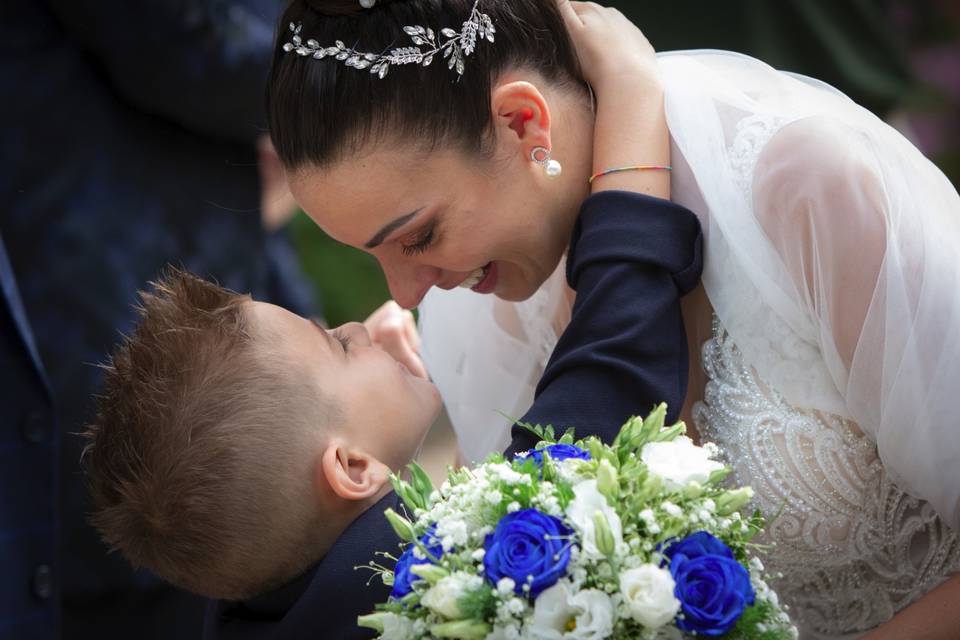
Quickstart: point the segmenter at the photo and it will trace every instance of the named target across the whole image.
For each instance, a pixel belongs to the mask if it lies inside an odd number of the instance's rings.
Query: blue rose
[[[544,451],[548,453],[553,462],[571,458],[589,460],[591,457],[589,452],[577,446],[566,444],[553,444],[538,450],[534,450],[523,456],[523,459],[532,459],[536,462],[537,466],[542,468]]]
[[[705,531],[699,531],[678,542],[673,543],[664,553],[670,560],[669,568],[676,584],[675,595],[680,600],[683,617],[677,620],[677,625],[682,631],[708,636],[722,636],[734,627],[746,607],[754,605],[755,595],[747,570],[734,559],[732,551],[721,541]]]
[[[394,581],[391,593],[392,598],[400,599],[412,591],[411,583],[421,578],[409,571],[412,566],[422,564],[434,564],[430,557],[420,559],[413,554],[417,545],[410,544],[397,561],[394,571]],[[419,539],[432,557],[438,559],[443,555],[442,543],[434,536],[435,526],[433,526]]]
[[[572,530],[564,524],[562,520],[534,509],[525,509],[507,515],[501,519],[493,533],[486,536],[485,545],[484,565],[486,578],[494,585],[505,576],[515,581],[515,593],[534,599],[541,592],[554,584],[566,571],[570,556]],[[523,585],[529,585],[529,591],[523,591]]]

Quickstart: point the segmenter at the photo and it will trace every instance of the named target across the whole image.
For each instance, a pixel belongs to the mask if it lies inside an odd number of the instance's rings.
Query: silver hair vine
[[[451,28],[442,28],[439,33],[446,39],[441,44],[433,29],[420,26],[406,26],[402,28],[416,46],[392,48],[388,53],[379,54],[359,51],[337,40],[334,46],[322,46],[314,39],[303,40],[301,34],[302,24],[290,23],[289,28],[292,33],[292,39],[283,45],[284,52],[294,52],[303,57],[311,56],[315,59],[331,58],[344,62],[346,66],[358,69],[367,69],[381,79],[386,76],[391,66],[415,64],[425,67],[430,65],[438,54],[448,61],[448,67],[462,77],[465,67],[464,59],[474,51],[478,42],[485,39],[493,44],[496,30],[489,16],[479,11],[480,0],[476,0],[469,16],[458,32]],[[361,0],[361,5],[367,9],[375,4],[369,0]]]

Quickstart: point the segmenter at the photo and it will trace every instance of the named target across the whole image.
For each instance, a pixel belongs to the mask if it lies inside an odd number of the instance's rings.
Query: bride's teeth
[[[484,268],[478,268],[467,277],[458,287],[465,288],[471,288],[477,284],[483,279],[484,275]]]

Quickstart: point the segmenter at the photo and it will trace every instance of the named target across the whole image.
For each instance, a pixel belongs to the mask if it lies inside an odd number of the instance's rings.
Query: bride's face
[[[486,162],[443,151],[417,155],[392,149],[377,149],[324,170],[304,169],[289,176],[292,193],[307,213],[332,238],[375,255],[382,266],[393,298],[405,308],[415,308],[432,286],[448,289],[464,285],[479,293],[491,293],[509,301],[530,297],[553,271],[566,248],[580,201],[580,194],[571,192],[572,177],[546,178],[541,168],[529,160],[529,149],[521,141],[506,139],[499,143],[493,160]]]

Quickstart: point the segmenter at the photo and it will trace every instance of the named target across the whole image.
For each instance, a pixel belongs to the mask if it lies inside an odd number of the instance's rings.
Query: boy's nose
[[[341,330],[355,343],[362,346],[371,346],[372,342],[370,338],[369,333],[364,325],[359,322],[350,322],[345,324]]]

